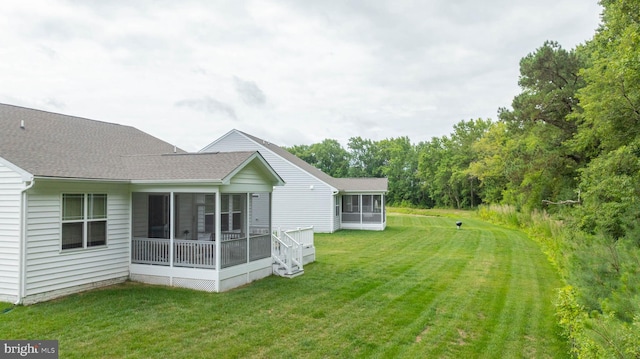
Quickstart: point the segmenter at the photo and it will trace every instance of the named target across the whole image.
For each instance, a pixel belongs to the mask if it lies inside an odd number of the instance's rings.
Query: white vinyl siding
[[[269,192],[274,187],[267,182],[267,175],[260,167],[257,160],[248,164],[231,178],[230,185],[222,186],[221,190],[225,192]]]
[[[250,198],[250,212],[252,221],[250,225],[255,227],[268,228],[270,221],[270,213],[269,209],[270,204],[269,200],[270,196],[270,193],[253,193]]]
[[[27,259],[26,288],[26,296],[69,289],[103,281],[112,280],[128,276],[129,271],[130,205],[129,188],[128,184],[50,181],[40,180],[28,193]],[[107,208],[107,245],[76,251],[61,251],[61,227],[62,194],[70,192],[97,193],[107,194],[108,201]]]
[[[0,301],[15,301],[18,297],[18,288],[20,245],[21,211],[21,191],[24,187],[21,176],[16,172],[0,163]]]
[[[314,232],[334,232],[333,219],[334,211],[332,187],[286,160],[259,144],[236,131],[232,131],[202,151],[207,152],[258,151],[285,182],[285,186],[276,186],[273,190],[272,206],[273,212],[273,227],[285,230],[300,227],[314,226]]]

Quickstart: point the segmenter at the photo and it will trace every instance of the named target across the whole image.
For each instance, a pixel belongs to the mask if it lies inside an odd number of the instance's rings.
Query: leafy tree
[[[384,162],[384,158],[382,158],[381,149],[379,144],[368,139],[364,139],[358,136],[350,138],[348,143],[349,153],[349,177],[382,177],[382,169]]]
[[[518,82],[522,89],[521,93],[514,98],[511,110],[503,108],[499,110],[499,119],[506,124],[507,146],[500,156],[507,162],[504,174],[507,180],[501,201],[530,209],[542,207],[542,200],[572,199],[574,196],[576,171],[583,161],[582,156],[567,146],[567,141],[573,138],[577,131],[576,119],[569,115],[580,109],[576,94],[578,90],[584,86],[584,81],[579,74],[584,63],[582,53],[564,50],[558,43],[547,41],[539,48],[522,59],[520,63],[520,78]]]
[[[296,156],[326,173],[334,177],[344,177],[348,174],[349,168],[349,154],[340,144],[337,140],[331,139],[326,139],[321,142],[310,145],[295,145],[285,149]]]
[[[417,155],[414,147],[407,136],[382,140],[377,142],[384,162],[382,166],[382,174],[388,178],[389,182],[389,191],[387,195],[387,199],[389,203],[397,205],[403,204],[414,204],[418,201],[419,193],[418,179],[416,175],[417,169]]]
[[[451,173],[442,174],[440,170],[441,163],[446,156],[446,148],[444,144],[447,140],[447,137],[440,138],[434,137],[430,141],[421,143],[418,158],[418,177],[422,189],[427,195],[428,201],[424,204],[429,207],[444,207],[449,205],[447,196],[445,196],[447,179]]]
[[[503,197],[513,179],[507,175],[511,172],[510,168],[514,166],[514,158],[510,158],[512,153],[511,147],[513,142],[508,136],[505,122],[499,122],[492,125],[482,137],[472,145],[477,155],[476,159],[469,164],[469,172],[480,180],[479,191],[479,195],[485,203],[497,204],[502,202]]]
[[[489,120],[478,119],[476,120],[462,121],[454,125],[454,131],[451,136],[452,172],[451,187],[455,188],[457,208],[475,207],[475,205],[479,204],[478,191],[479,184],[478,179],[469,169],[470,164],[477,159],[477,154],[472,145],[480,140],[490,128],[493,123]]]
[[[462,208],[472,207],[480,203],[478,190],[480,185],[477,176],[469,170],[469,165],[477,158],[472,144],[480,139],[491,126],[491,121],[479,119],[460,122],[454,126],[454,132],[450,137],[434,138],[428,143],[423,143],[420,150],[418,167],[419,178],[423,188],[429,195],[436,206]]]
[[[289,148],[285,147],[287,151],[295,155],[299,158],[310,164],[315,164],[317,161],[314,154],[311,150],[311,145],[295,145]]]
[[[544,122],[560,130],[562,140],[566,140],[575,134],[577,127],[576,122],[566,117],[577,109],[579,104],[575,92],[584,85],[584,80],[578,74],[584,63],[576,51],[566,51],[555,41],[546,41],[540,48],[524,57],[520,62],[520,76],[518,84],[524,91],[513,99],[513,112],[503,110],[501,118],[513,125],[526,129],[537,122]]]
[[[617,240],[625,236],[640,218],[640,151],[637,147],[622,146],[616,150],[602,155],[590,162],[588,166],[581,171],[581,195],[584,203],[579,209],[578,213],[581,220],[582,228],[591,233],[600,233],[613,240]]]
[[[588,84],[577,93],[584,111],[574,115],[580,123],[580,132],[573,142],[575,149],[592,157],[604,152],[611,151],[635,141],[640,135],[640,72],[640,5],[639,1],[619,0],[604,0],[600,2],[605,8],[603,15],[604,24],[586,47],[589,57],[589,65],[581,72]]]
[[[310,152],[312,153],[315,160],[312,164],[327,174],[338,178],[347,176],[349,169],[349,154],[340,144],[337,140],[331,139],[326,139],[319,143],[313,144],[310,148]]]

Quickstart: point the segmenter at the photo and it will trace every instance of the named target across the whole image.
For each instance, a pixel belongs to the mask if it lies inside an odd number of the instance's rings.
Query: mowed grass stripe
[[[403,356],[425,355],[441,357],[458,357],[463,354],[460,350],[478,337],[478,328],[467,324],[481,322],[487,317],[477,305],[478,298],[494,260],[490,250],[493,241],[483,238],[474,230],[469,230],[457,232],[453,239],[466,245],[462,251],[467,255],[468,264],[456,279],[450,283],[447,290],[438,292],[438,296],[431,301],[426,308],[428,323],[416,337],[414,346],[407,349]],[[450,257],[439,257],[443,261],[450,261]]]
[[[417,328],[420,332],[428,319],[423,311],[424,303],[432,300],[438,293],[446,292],[455,279],[464,269],[468,262],[463,258],[455,258],[456,260],[443,261],[435,258],[450,258],[459,257],[460,249],[460,243],[448,240],[439,235],[427,240],[423,231],[418,231],[410,233],[412,245],[400,257],[405,259],[403,269],[398,271],[398,267],[389,269],[385,284],[379,287],[376,292],[368,292],[366,296],[361,296],[352,302],[358,308],[360,302],[380,305],[371,312],[364,314],[370,316],[369,321],[359,321],[359,327],[350,328],[350,337],[360,332],[363,337],[375,332],[375,337],[366,345],[369,350],[362,353],[368,355],[384,349],[387,343],[395,343],[400,340],[410,345],[416,338],[415,333]],[[438,249],[428,255],[423,255],[421,251],[414,249],[420,242],[429,244]],[[376,331],[375,328],[386,328],[386,332]],[[385,273],[385,266],[380,266],[380,271]],[[345,310],[349,313],[352,308],[348,306]],[[433,278],[440,272],[438,279]],[[353,350],[359,349],[355,346]]]
[[[28,307],[18,307],[0,317],[0,332],[7,338],[60,339],[61,357],[80,358],[214,357],[227,358],[333,358],[356,357],[368,358],[465,357],[564,357],[567,350],[556,329],[551,299],[560,283],[558,277],[534,243],[520,233],[465,217],[462,230],[455,229],[455,218],[390,214],[387,231],[380,232],[344,231],[316,236],[317,262],[305,267],[305,275],[292,279],[271,277],[227,293],[211,294],[187,290],[148,286],[132,283],[73,296],[60,300]]]
[[[406,292],[416,288],[421,288],[417,297],[423,299],[425,295],[433,295],[445,287],[431,288],[424,285],[424,278],[428,278],[432,275],[423,276],[413,268],[432,268],[431,251],[428,256],[421,255],[414,250],[415,245],[420,238],[416,238],[418,230],[411,230],[411,234],[402,228],[390,229],[388,239],[385,232],[374,233],[361,244],[351,242],[351,247],[357,248],[354,252],[346,253],[339,249],[336,251],[330,250],[327,256],[319,256],[317,264],[324,264],[337,269],[337,277],[328,281],[342,284],[327,289],[327,298],[321,299],[343,303],[338,309],[322,318],[326,324],[332,326],[331,335],[322,337],[326,340],[316,344],[327,348],[336,347],[332,343],[340,342],[340,338],[347,338],[350,348],[333,348],[340,352],[359,353],[363,355],[388,340],[395,331],[405,325],[406,321],[402,321],[402,316],[412,320],[415,316],[411,309],[414,305],[407,306],[402,303],[406,300]],[[361,232],[343,232],[339,239],[352,236],[359,237]],[[409,242],[405,240],[395,242],[400,232],[413,239]],[[451,275],[458,266],[451,262],[452,269],[443,271]],[[353,266],[343,272],[341,266],[349,263]],[[439,268],[447,262],[437,261]],[[366,258],[363,262],[356,265],[360,258]],[[396,253],[388,248],[399,248]],[[446,286],[447,281],[436,281]],[[335,235],[330,235],[328,240],[332,241]],[[392,326],[388,321],[399,322]],[[417,262],[416,257],[421,257],[422,262]],[[450,245],[456,243],[440,241]],[[404,277],[400,282],[397,277]],[[328,244],[333,247],[335,243]]]

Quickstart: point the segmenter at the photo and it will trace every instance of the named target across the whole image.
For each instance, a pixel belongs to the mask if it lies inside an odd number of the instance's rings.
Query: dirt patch
[[[418,343],[422,341],[422,337],[427,334],[430,330],[430,327],[428,326],[416,337],[415,342]]]
[[[466,345],[467,344],[466,340],[468,337],[469,336],[467,332],[462,329],[459,329],[458,327],[457,331],[459,335],[459,337],[456,343],[457,345],[462,346]]]

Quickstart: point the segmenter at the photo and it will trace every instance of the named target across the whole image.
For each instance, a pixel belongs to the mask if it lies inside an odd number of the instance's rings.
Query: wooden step
[[[286,272],[286,268],[278,266],[279,265],[274,265],[273,268],[273,273],[276,275],[287,278],[293,278],[301,275],[304,274],[304,270],[300,270],[298,267],[294,268],[291,274],[290,274]]]

